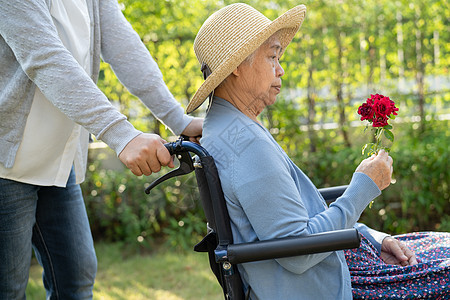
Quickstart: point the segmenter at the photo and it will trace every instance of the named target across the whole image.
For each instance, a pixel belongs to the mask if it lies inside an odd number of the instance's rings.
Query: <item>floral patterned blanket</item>
[[[420,232],[394,236],[408,245],[415,253],[418,261],[418,265],[403,267],[384,263],[375,249],[363,235],[361,245],[358,249],[345,250],[345,253],[351,276],[354,299],[450,299],[450,233],[438,232]]]

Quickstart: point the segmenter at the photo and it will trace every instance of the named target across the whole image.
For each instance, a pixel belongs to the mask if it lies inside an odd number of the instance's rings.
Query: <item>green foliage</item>
[[[449,231],[448,216],[450,212],[450,197],[449,184],[450,174],[449,167],[450,155],[448,142],[450,134],[448,130],[449,121],[439,122],[432,121],[427,124],[428,129],[424,132],[417,130],[417,124],[404,128],[404,134],[393,152],[395,153],[394,162],[396,183],[386,190],[381,201],[384,207],[383,213],[395,215],[397,219],[382,223],[383,228],[392,232],[400,232],[408,229],[413,231],[424,230],[436,230]]]
[[[205,233],[206,226],[205,222],[205,218],[201,217],[204,214],[197,212],[186,211],[188,212],[182,217],[180,221],[177,221],[177,219],[170,219],[167,227],[163,229],[163,231],[167,238],[166,245],[174,249],[183,250],[192,249],[192,245],[194,245],[200,241]]]
[[[418,73],[447,76],[450,59],[448,43],[450,36],[447,21],[446,0],[418,1],[390,1],[328,0],[308,1],[303,2],[307,7],[307,15],[304,23],[282,58],[282,65],[287,73],[283,77],[283,91],[299,88],[309,89],[309,98],[314,99],[316,106],[327,106],[327,112],[316,111],[315,123],[329,113],[336,122],[339,115],[330,110],[341,110],[348,116],[351,112],[351,100],[359,86],[367,86],[368,93],[387,89],[398,91],[398,85],[389,80],[417,80]],[[224,6],[239,1],[231,0],[216,1],[210,0],[173,0],[161,1],[139,0],[120,0],[125,16],[139,35],[160,67],[169,88],[182,105],[186,104],[203,81],[199,66],[193,50],[193,41],[201,25],[211,13]],[[151,115],[135,97],[129,95],[114,76],[107,65],[103,63],[100,84],[109,98],[117,102],[132,121],[148,120],[147,128],[151,129],[155,126]],[[291,0],[261,1],[244,1],[259,10],[269,18],[273,19],[299,3]],[[306,97],[294,101],[303,105]],[[326,96],[319,97],[325,90]],[[339,106],[329,106],[330,102]],[[202,109],[195,114],[202,114]],[[425,93],[428,87],[424,85]]]
[[[376,199],[372,208],[366,209],[360,220],[373,228],[394,234],[416,231],[436,230],[443,231],[450,231],[449,221],[450,209],[450,193],[449,189],[450,175],[449,167],[450,155],[448,143],[450,134],[448,130],[449,122],[445,121],[439,122],[434,121],[427,123],[427,132],[419,132],[417,123],[396,125],[397,139],[390,154],[394,160],[394,173],[395,183],[383,191],[382,195]],[[357,145],[354,147],[337,149],[333,147],[324,147],[325,151],[321,151],[305,156],[294,155],[293,159],[312,180],[319,187],[331,186],[348,184],[356,167],[363,158]]]
[[[164,242],[168,246],[175,249],[191,249],[193,245],[200,241],[206,230],[204,215],[201,208],[195,178],[192,174],[165,182],[153,190],[149,196],[144,193],[144,187],[157,176],[137,177],[130,172],[101,169],[101,160],[95,160],[90,164],[87,181],[82,186],[92,228],[95,238],[110,241],[122,241],[129,247],[140,250],[154,246],[156,242]],[[397,142],[392,148],[391,156],[394,160],[394,177],[396,182],[386,189],[362,215],[361,221],[374,228],[394,234],[415,231],[433,230],[450,231],[450,214],[449,167],[450,155],[448,143],[450,132],[448,131],[449,121],[429,121],[426,132],[419,132],[418,123],[396,124],[396,134]],[[324,187],[348,184],[356,167],[364,158],[361,154],[359,145],[349,148],[338,138],[333,130],[325,130],[315,133],[320,137],[316,140],[319,151],[309,152],[310,142],[303,131],[285,140],[285,134],[297,132],[298,126],[285,126],[276,137],[292,159],[311,179],[317,187]],[[363,126],[351,129],[352,139],[360,140],[364,133]]]
[[[196,188],[195,176],[191,174],[167,182],[162,184],[148,195],[144,193],[145,187],[162,174],[137,177],[128,170],[110,170],[102,168],[102,160],[96,159],[90,163],[86,180],[82,185],[82,187],[94,238],[110,241],[122,241],[131,249],[142,250],[151,247],[168,236],[168,243],[180,249],[190,249],[196,242],[200,241],[201,237],[206,231],[205,221],[202,210],[198,201],[198,192]]]
[[[308,0],[303,2],[308,10],[304,24],[282,57],[282,65],[286,72],[283,78],[283,90],[276,104],[263,111],[262,120],[286,152],[308,175],[318,187],[348,184],[356,167],[362,159],[361,146],[369,142],[361,127],[354,127],[358,119],[356,112],[361,96],[379,92],[391,97],[400,109],[395,126],[395,142],[391,148],[397,182],[389,187],[362,216],[362,220],[375,228],[394,233],[418,230],[450,230],[448,155],[448,121],[432,122],[440,114],[449,114],[450,95],[448,88],[432,89],[431,81],[419,81],[428,75],[447,79],[450,62],[449,48],[448,11],[442,8],[448,6],[447,0],[413,1]],[[185,248],[192,244],[204,230],[202,212],[198,202],[195,179],[191,176],[170,181],[154,190],[149,197],[142,192],[146,184],[157,177],[136,177],[128,171],[113,171],[103,167],[101,160],[92,160],[83,190],[95,238],[117,241],[122,241],[139,249],[146,248],[163,238],[172,247]],[[171,0],[161,1],[139,0],[120,0],[124,14],[158,64],[169,88],[184,107],[203,81],[193,49],[193,41],[200,26],[213,11],[238,0]],[[99,86],[139,130],[159,133],[166,139],[171,133],[156,120],[142,103],[122,86],[108,65],[102,63]],[[272,20],[299,3],[291,0],[245,0]],[[406,81],[415,87],[406,93],[402,87]],[[202,116],[205,111],[201,109],[194,114]],[[420,116],[420,123],[412,122]]]

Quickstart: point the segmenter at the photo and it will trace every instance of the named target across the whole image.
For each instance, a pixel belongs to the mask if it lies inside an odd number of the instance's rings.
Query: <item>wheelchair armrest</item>
[[[351,229],[339,230],[326,232],[299,237],[290,237],[270,240],[260,241],[250,243],[232,244],[228,245],[226,249],[220,250],[216,250],[216,261],[219,262],[227,261],[233,264],[287,257],[333,251],[355,248],[359,247],[361,238],[359,232],[353,228]]]
[[[343,186],[338,186],[323,188],[319,189],[320,194],[321,193],[327,204],[329,204],[334,201],[344,193],[348,186],[349,185],[341,185]]]

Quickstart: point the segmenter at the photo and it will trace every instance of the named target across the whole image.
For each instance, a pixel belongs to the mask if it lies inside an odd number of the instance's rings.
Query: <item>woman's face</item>
[[[247,107],[258,114],[267,106],[272,104],[276,101],[276,97],[280,92],[282,83],[280,78],[284,75],[284,71],[279,62],[282,50],[280,41],[275,34],[256,50],[252,59],[244,61],[238,68],[240,91],[246,95],[247,103],[246,102]]]

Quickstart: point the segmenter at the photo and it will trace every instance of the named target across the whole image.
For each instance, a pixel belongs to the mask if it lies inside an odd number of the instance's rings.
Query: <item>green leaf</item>
[[[391,141],[393,142],[394,140],[394,136],[392,132],[390,130],[386,129],[385,128],[384,133],[385,137]]]
[[[361,153],[363,156],[368,145],[367,143],[366,146],[365,144],[362,148],[362,151]]]
[[[383,129],[388,130],[392,129],[393,127],[391,125],[387,125],[383,127]]]
[[[393,121],[396,117],[394,114],[392,114],[388,116],[390,120],[391,118]]]
[[[368,146],[370,150],[368,153],[368,157],[369,156],[375,151],[373,149],[375,144],[373,143],[367,143],[369,144],[365,144],[362,149],[362,155],[364,155],[366,150],[367,150]]]

